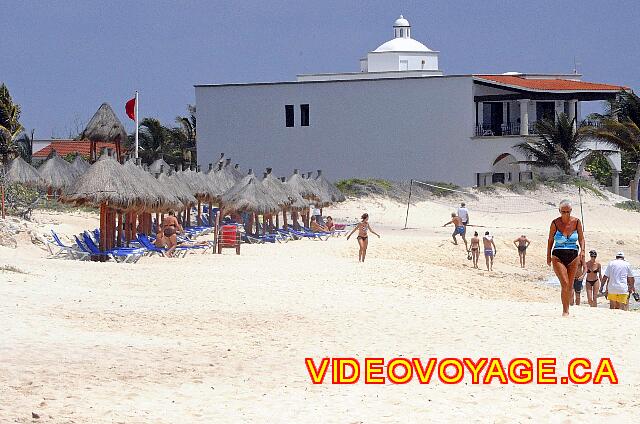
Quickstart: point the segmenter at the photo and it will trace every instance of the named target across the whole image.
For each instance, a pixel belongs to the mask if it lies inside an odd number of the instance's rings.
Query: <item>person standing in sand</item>
[[[473,236],[470,241],[471,248],[470,249],[472,255],[473,263],[473,268],[478,269],[479,252],[480,248],[480,241],[477,230],[475,231]]]
[[[175,212],[170,211],[168,215],[163,218],[162,224],[162,228],[164,236],[164,242],[167,246],[166,257],[172,257],[174,251],[177,245],[177,233],[184,231],[182,227],[175,216]]]
[[[466,228],[469,222],[469,215],[468,210],[466,207],[465,202],[462,202],[460,207],[459,207],[457,211],[457,215],[461,218],[462,222],[465,227]]]
[[[358,234],[357,238],[359,245],[359,262],[364,262],[368,245],[368,231],[380,238],[380,235],[375,232],[370,226],[368,222],[369,215],[365,212],[361,217],[361,222],[357,224],[351,232],[347,237],[347,241],[353,233],[357,230]]]
[[[601,269],[601,264],[596,261],[597,253],[594,249],[589,252],[590,260],[586,262],[585,269],[586,267],[586,289],[588,302],[591,307],[597,307],[597,297],[599,292],[600,282],[602,278]]]
[[[571,299],[570,306],[576,305],[580,305],[581,299],[581,293],[583,286],[583,281],[585,273],[585,263],[583,258],[578,256],[578,264],[574,281],[573,286],[575,299],[573,298]]]
[[[579,262],[578,256],[582,256],[582,263],[584,263],[584,250],[585,242],[583,232],[582,225],[579,219],[571,216],[572,206],[570,201],[565,199],[560,202],[559,211],[561,216],[553,220],[550,225],[547,249],[547,265],[553,265],[554,271],[560,282],[561,288],[561,298],[563,311],[562,316],[568,316],[571,299],[573,295],[573,285]]]
[[[625,259],[624,252],[621,251],[616,254],[616,258],[608,264],[602,279],[603,284],[607,284],[607,298],[610,302],[610,309],[615,309],[628,310],[629,296],[635,292],[635,281],[630,264]]]
[[[457,240],[455,236],[460,235],[465,244],[465,248],[468,252],[468,244],[465,236],[466,232],[466,228],[463,223],[462,219],[453,211],[451,214],[452,219],[448,222],[443,225],[444,227],[450,224],[453,224],[455,228],[452,234],[453,244],[458,245]]]
[[[531,242],[527,239],[526,235],[523,234],[515,240],[513,242],[517,248],[519,256],[520,264],[521,268],[525,268],[526,258],[526,251]]]
[[[494,257],[497,252],[493,236],[486,230],[483,240],[483,244],[487,270],[492,272],[493,266]]]

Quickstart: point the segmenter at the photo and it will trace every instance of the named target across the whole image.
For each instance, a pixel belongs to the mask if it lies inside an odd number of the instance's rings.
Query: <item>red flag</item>
[[[135,121],[135,97],[126,102],[125,108],[127,116],[132,120]]]

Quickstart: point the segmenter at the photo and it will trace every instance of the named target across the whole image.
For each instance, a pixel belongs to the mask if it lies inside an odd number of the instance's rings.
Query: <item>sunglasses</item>
[[[570,214],[571,212],[571,210],[565,211],[567,210],[563,211],[561,209],[560,213],[563,214]]]

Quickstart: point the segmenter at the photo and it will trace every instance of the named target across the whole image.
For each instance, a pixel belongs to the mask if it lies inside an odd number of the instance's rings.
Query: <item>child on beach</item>
[[[466,227],[465,227],[462,219],[453,211],[451,214],[452,219],[448,222],[443,225],[444,227],[450,224],[454,224],[454,231],[452,234],[453,244],[458,245],[457,240],[455,236],[460,235],[465,244],[465,250],[469,251],[467,242],[465,237],[466,231]]]
[[[358,234],[357,238],[359,246],[359,262],[364,262],[368,245],[368,231],[370,231],[380,239],[380,235],[375,232],[370,226],[368,222],[369,215],[365,212],[361,217],[361,222],[357,224],[351,232],[347,237],[347,241],[353,233],[357,230]]]

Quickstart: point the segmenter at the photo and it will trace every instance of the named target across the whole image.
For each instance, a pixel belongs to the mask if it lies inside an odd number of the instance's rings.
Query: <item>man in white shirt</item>
[[[469,222],[469,214],[464,202],[462,202],[460,208],[458,208],[457,212],[457,216],[460,217],[465,227],[465,229]]]
[[[635,281],[630,264],[624,260],[624,252],[621,251],[616,254],[616,259],[609,263],[602,279],[603,284],[607,284],[607,297],[610,302],[610,309],[617,309],[628,310],[629,295],[635,292]]]

